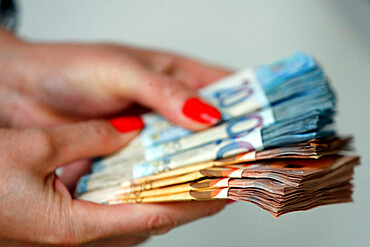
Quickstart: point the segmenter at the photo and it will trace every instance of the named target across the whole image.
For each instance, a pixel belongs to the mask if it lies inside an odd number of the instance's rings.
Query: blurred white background
[[[280,0],[272,1],[232,0],[228,1],[214,0],[157,0],[125,1],[71,0],[25,1],[18,1],[21,9],[21,21],[18,33],[23,37],[37,41],[105,41],[171,50],[235,69],[267,63],[300,49],[314,54],[330,77],[339,98],[338,111],[338,127],[341,133],[351,133],[355,135],[355,145],[362,158],[362,165],[355,170],[355,183],[354,203],[320,207],[306,212],[291,213],[276,220],[266,212],[253,205],[246,203],[236,203],[229,206],[218,215],[180,227],[162,236],[153,238],[143,246],[370,246],[370,178],[370,154],[369,150],[370,138],[370,2],[366,0],[343,0],[333,1],[311,0]]]

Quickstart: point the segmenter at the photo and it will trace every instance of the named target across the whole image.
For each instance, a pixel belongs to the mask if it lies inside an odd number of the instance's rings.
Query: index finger
[[[207,64],[184,57],[174,56],[173,58],[172,65],[168,65],[172,67],[174,77],[179,80],[182,81],[190,87],[190,88],[197,89],[201,88],[231,74],[232,72],[231,70],[220,67],[213,65]]]
[[[178,80],[184,82],[189,88],[194,89],[198,89],[205,86],[210,84],[222,78],[231,74],[232,70],[209,64],[194,60],[186,57],[164,52],[151,50],[147,50],[131,49],[131,52],[140,57],[148,63],[150,67],[157,71],[168,75],[173,77]]]

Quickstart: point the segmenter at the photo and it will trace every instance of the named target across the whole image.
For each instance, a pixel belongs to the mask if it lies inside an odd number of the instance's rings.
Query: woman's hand
[[[102,244],[106,246],[123,246],[136,244],[147,239],[150,235],[165,233],[174,227],[217,212],[224,206],[225,201],[193,202],[158,204],[131,204],[108,206],[73,199],[64,185],[55,173],[56,168],[77,160],[110,154],[118,150],[131,139],[138,134],[137,128],[142,128],[139,124],[119,128],[123,133],[119,133],[112,125],[105,121],[89,121],[80,123],[64,125],[47,129],[30,129],[16,130],[0,129],[0,242],[8,246],[32,244]],[[123,117],[119,123],[125,122]]]
[[[227,70],[208,66],[192,60],[167,53],[132,48],[119,45],[99,44],[36,44],[26,43],[17,39],[8,33],[0,30],[0,123],[4,126],[22,127],[35,126],[47,126],[79,120],[120,115],[134,103],[150,108],[177,124],[193,130],[198,130],[206,128],[216,123],[220,118],[220,114],[216,109],[202,101],[196,100],[198,96],[195,90],[229,74]]]

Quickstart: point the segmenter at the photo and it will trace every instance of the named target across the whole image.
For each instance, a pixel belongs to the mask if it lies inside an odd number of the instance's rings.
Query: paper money
[[[156,189],[148,190],[136,193],[116,195],[107,201],[111,204],[120,203],[124,202],[129,203],[137,203],[168,202],[172,201],[195,200],[230,199],[248,201],[254,203],[270,212],[273,216],[277,217],[287,212],[308,209],[316,206],[334,203],[351,201],[351,190],[352,186],[349,182],[352,177],[354,166],[358,164],[358,158],[346,156],[331,156],[314,161],[310,160],[298,160],[280,161],[277,163],[272,162],[263,164],[250,164],[248,175],[243,178],[232,178],[208,179]],[[267,175],[274,172],[287,177],[280,179],[275,174],[273,179]],[[288,178],[291,179],[295,178],[299,183],[281,182]],[[255,174],[265,174],[262,178]],[[225,176],[225,174],[218,174],[217,176]]]
[[[196,175],[199,178],[204,177],[201,173],[200,175],[198,171],[208,168],[215,167],[226,167],[234,164],[238,164],[262,159],[283,158],[299,158],[303,159],[312,158],[317,159],[325,155],[335,154],[343,150],[349,150],[351,137],[341,139],[337,138],[329,138],[316,140],[312,140],[308,142],[272,149],[254,152],[253,153],[249,152],[216,161],[212,161],[200,163],[153,175],[133,180],[128,180],[125,176],[119,175],[113,178],[111,177],[103,177],[103,180],[90,180],[88,192],[83,194],[85,199],[92,198],[106,198],[108,194],[126,193],[137,192],[169,185],[192,181]],[[195,175],[187,176],[181,176],[193,173],[195,173]]]
[[[331,122],[331,114],[317,111],[290,119],[279,122],[269,126],[261,128],[237,137],[222,140],[205,145],[198,148],[192,149],[170,156],[153,161],[119,167],[113,170],[107,170],[93,173],[82,177],[77,186],[77,193],[81,194],[93,188],[97,190],[97,186],[114,186],[121,179],[130,180],[151,175],[197,163],[209,161],[227,157],[246,152],[282,145],[287,145],[300,142],[307,141],[314,138],[325,137],[334,134],[332,130],[320,131],[324,126]]]
[[[235,117],[242,116],[260,109],[268,107],[305,94],[307,99],[308,97],[316,99],[325,96],[327,101],[334,103],[335,98],[329,86],[326,78],[311,56],[300,52],[298,52],[291,56],[274,63],[243,70],[206,87],[201,89],[199,93],[207,100],[218,108],[222,114],[223,121],[229,120]],[[128,154],[131,154],[139,149],[143,152],[144,148],[166,142],[175,140],[192,133],[191,131],[184,129],[169,122],[164,118],[156,114],[151,113],[142,115],[146,126],[135,142],[136,146],[132,145],[126,149]],[[122,161],[123,155],[120,156]]]
[[[153,113],[143,115],[146,126],[138,138],[134,139],[128,146],[113,155],[95,160],[90,174],[83,176],[77,185],[76,196],[81,199],[105,204],[170,202],[192,200],[230,199],[251,202],[266,210],[276,217],[288,212],[310,209],[317,206],[351,201],[353,169],[359,161],[358,157],[340,155],[341,151],[351,150],[351,137],[337,137],[334,122],[336,99],[325,74],[310,55],[299,52],[291,56],[274,63],[240,71],[200,90],[201,96],[219,109],[222,115],[222,121],[212,128],[196,133],[182,128]]]
[[[244,133],[251,131],[255,128],[265,126],[278,121],[311,111],[315,109],[324,111],[333,108],[335,104],[335,97],[324,74],[310,55],[299,52],[291,56],[274,63],[242,71],[202,89],[200,93],[222,111],[224,121],[244,114],[244,119],[238,126],[243,126]],[[147,125],[138,138],[134,140],[131,144],[116,154],[98,161],[92,167],[94,173],[101,171],[104,166],[123,163],[130,166],[151,161],[155,161],[163,157],[188,149],[192,149],[214,141],[233,137],[241,132],[208,130],[203,134],[198,133],[184,140],[179,140],[179,138],[191,135],[191,132],[174,125],[158,115],[151,113],[142,116]],[[268,108],[249,116],[245,114],[266,107]],[[127,170],[134,169],[127,166]],[[216,126],[218,130],[223,127]],[[224,123],[223,128],[228,125]],[[165,146],[157,146],[162,144]]]
[[[318,158],[324,155],[336,154],[337,153],[344,150],[350,150],[351,137],[344,137],[340,138],[332,137],[333,138],[314,139],[307,142],[290,145],[286,145],[281,147],[263,150],[255,152],[246,152],[233,157],[216,161],[206,162],[205,163],[225,165],[227,163],[238,163],[251,161],[264,159],[279,158]],[[99,167],[98,172],[104,172],[105,168],[107,173],[115,173],[120,171],[122,165],[119,161],[114,163],[108,163],[108,165],[103,165]],[[155,179],[161,178],[167,174],[175,173],[178,176],[182,170],[187,171],[192,171],[199,170],[196,166],[192,165],[181,169],[176,169],[175,171],[171,171],[149,176]],[[202,169],[204,166],[204,162],[199,164]],[[140,178],[134,181],[136,183],[141,180]],[[147,176],[144,180],[150,179]]]
[[[329,111],[334,108],[332,102],[326,101],[323,102],[323,99],[318,99],[314,100],[303,96],[297,98],[270,108],[265,109],[245,116],[235,118],[229,121],[212,128],[185,136],[173,141],[165,142],[154,146],[148,147],[144,150],[145,158],[148,161],[153,160],[187,150],[196,148],[212,142],[246,134],[259,127],[269,126],[277,121],[282,121],[300,115],[303,111],[308,113],[314,110]]]
[[[196,166],[193,165],[188,167],[184,167],[184,170],[189,171],[192,169],[196,169],[200,166],[203,167],[212,165],[216,163],[223,165],[227,162],[230,163],[245,162],[264,158],[290,157],[296,157],[290,155],[292,154],[298,156],[310,155],[314,157],[320,157],[317,155],[328,154],[331,152],[337,152],[343,149],[349,140],[344,140],[340,141],[336,141],[342,143],[342,146],[330,146],[327,148],[317,145],[317,143],[313,142],[296,146],[284,147],[284,151],[280,153],[279,149],[268,150],[265,152],[261,151],[255,152],[250,152],[236,156],[236,158],[227,159],[224,161],[212,162],[204,162]],[[133,171],[131,166],[118,166],[107,171],[88,175],[81,179],[77,191],[80,194],[92,190],[118,185],[123,182],[129,182],[134,179],[132,175]],[[328,142],[322,142],[321,145],[329,145]],[[149,176],[144,176],[145,181]],[[304,150],[309,153],[303,153]],[[86,178],[85,182],[82,180],[82,179]],[[311,149],[311,152],[307,151]],[[319,151],[319,154],[315,153]]]
[[[146,190],[150,190],[176,184],[180,184],[200,179],[201,178],[219,177],[236,178],[263,178],[276,180],[292,186],[298,186],[302,181],[304,182],[313,173],[323,175],[328,172],[341,166],[347,162],[356,160],[354,157],[339,157],[327,156],[317,160],[305,159],[288,159],[275,161],[253,162],[246,164],[242,164],[228,165],[220,167],[211,167],[188,173],[179,176],[166,178],[157,180],[148,181],[142,184],[131,184],[130,188],[126,188],[123,194],[129,194],[133,193],[136,195]],[[219,181],[219,187],[224,187],[224,181]],[[325,169],[320,173],[319,169]]]
[[[332,122],[332,115],[327,112],[313,111],[306,114],[302,115],[275,123],[266,127],[257,128],[252,131],[230,138],[215,141],[199,147],[187,150],[168,156],[162,157],[156,160],[139,164],[133,165],[133,178],[138,178],[196,163],[214,160],[235,155],[244,152],[259,150],[267,148],[307,141],[311,139],[333,135],[334,131],[330,129],[324,130],[323,128]],[[235,124],[232,120],[229,126]]]
[[[317,99],[313,99],[304,95],[278,104],[266,109],[241,117],[239,121],[231,120],[233,124],[227,122],[215,127],[208,129],[204,131],[185,136],[176,140],[160,144],[144,149],[140,145],[140,140],[136,139],[130,145],[119,152],[111,156],[95,162],[92,167],[92,172],[99,172],[108,167],[119,165],[123,163],[128,164],[133,164],[148,161],[188,149],[194,148],[219,140],[233,137],[253,130],[259,127],[267,126],[276,121],[280,121],[302,114],[302,111],[309,112],[315,109],[323,111],[333,109],[334,105],[332,101],[328,99],[331,94],[327,94]],[[168,135],[172,133],[164,132]]]
[[[268,90],[267,95],[271,104],[265,105],[259,108],[257,106],[255,110],[266,108],[280,104],[288,100],[298,98],[295,103],[304,104],[304,100],[299,100],[300,97],[304,96],[305,100],[323,99],[327,102],[332,104],[336,101],[333,93],[329,86],[328,81],[321,70],[316,69],[306,74],[281,82],[275,82],[275,86]],[[141,136],[141,140],[144,147],[148,147],[153,146],[176,139],[193,133],[180,127],[172,124],[163,118],[151,114],[148,116],[144,116],[144,119],[149,118],[146,122],[150,123]],[[242,89],[237,88],[233,90],[234,94],[226,94],[224,99],[225,101],[236,102],[227,106],[231,108],[230,112],[236,111],[240,112],[237,114],[227,115],[223,114],[223,119],[227,121],[233,118],[253,112],[247,108],[244,108],[243,103],[244,101],[248,102],[249,98],[247,97],[242,100],[233,100],[225,98],[227,97],[235,97],[235,93],[244,93]],[[223,85],[225,91],[228,92],[230,86],[238,83],[236,77],[231,77],[223,80],[217,83]],[[221,94],[222,90],[218,91],[212,91],[212,88],[206,88],[202,90],[209,92],[203,96],[211,102],[215,102],[216,95]],[[226,107],[226,104],[216,102],[214,105],[217,107]],[[242,80],[239,80],[239,85],[243,84]],[[234,108],[239,109],[241,110],[234,110]],[[270,82],[273,84],[274,80]],[[305,109],[303,106],[301,109]]]
[[[212,167],[224,167],[228,165],[237,164],[259,160],[272,159],[298,158],[305,159],[317,159],[323,156],[337,154],[342,151],[352,150],[350,144],[353,138],[349,137],[343,138],[332,138],[316,139],[308,141],[308,142],[259,151],[242,153],[232,157],[221,159],[216,161],[204,162],[181,168],[137,179],[130,181],[126,181],[122,183],[122,188],[132,187],[133,185],[145,187],[143,184],[149,183],[153,181],[171,177],[174,177]]]

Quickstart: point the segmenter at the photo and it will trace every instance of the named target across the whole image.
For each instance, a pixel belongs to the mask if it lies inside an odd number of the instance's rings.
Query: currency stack
[[[151,113],[142,116],[146,126],[139,136],[127,146],[115,154],[94,160],[91,173],[82,177],[77,186],[76,193],[78,198],[99,203],[111,204],[124,203],[158,203],[195,200],[207,200],[228,199],[251,202],[268,211],[275,217],[289,212],[309,209],[317,206],[351,201],[353,169],[360,162],[357,156],[343,155],[351,150],[352,137],[337,135],[334,122],[336,99],[326,75],[311,55],[299,51],[295,54],[273,63],[243,70],[201,89],[199,93],[210,103],[220,110],[223,120],[214,127],[195,133],[174,124],[159,115]]]

